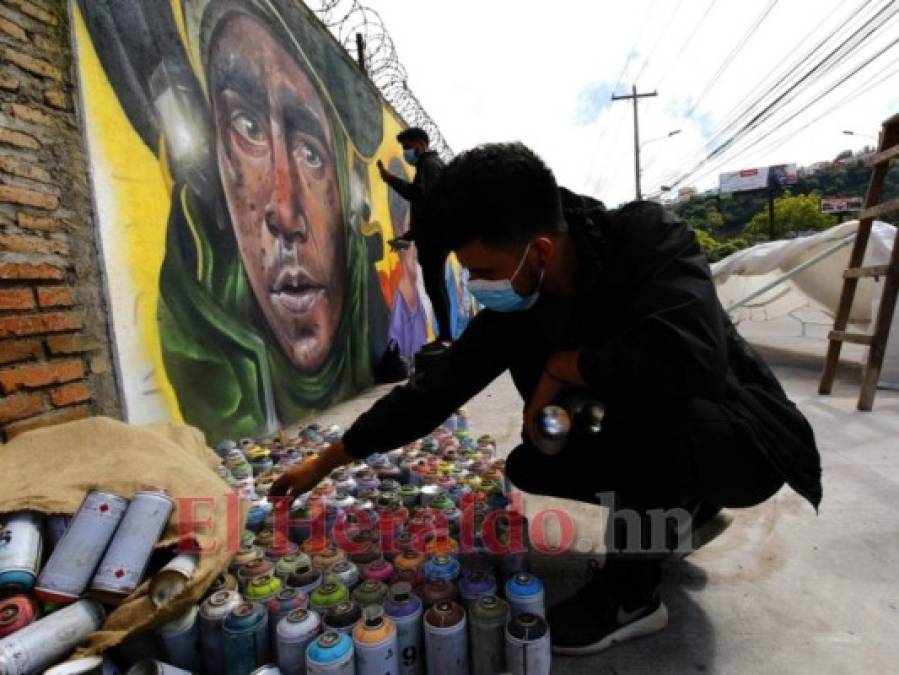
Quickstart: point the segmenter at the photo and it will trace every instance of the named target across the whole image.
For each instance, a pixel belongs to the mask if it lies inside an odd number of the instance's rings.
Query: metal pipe
[[[781,284],[789,280],[800,273],[820,262],[852,243],[856,236],[856,232],[839,241],[833,246],[812,257],[756,291],[726,308],[726,312],[730,313],[743,306]]]

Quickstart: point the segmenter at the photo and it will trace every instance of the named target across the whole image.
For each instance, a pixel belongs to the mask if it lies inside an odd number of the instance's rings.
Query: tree
[[[818,231],[826,229],[837,223],[835,216],[822,214],[820,210],[820,197],[819,193],[792,195],[788,190],[781,197],[777,197],[774,202],[774,239],[783,238],[789,234],[794,234],[807,231]],[[766,209],[755,214],[746,227],[745,234],[757,239],[767,239],[769,232],[769,215]]]

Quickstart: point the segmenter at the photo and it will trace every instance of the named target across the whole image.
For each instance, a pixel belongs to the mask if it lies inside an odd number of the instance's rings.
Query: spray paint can
[[[366,565],[362,570],[362,577],[367,580],[372,579],[387,583],[392,576],[395,568],[390,563],[383,559],[377,559]]]
[[[301,553],[283,556],[275,564],[274,573],[285,582],[289,576],[294,573],[302,566],[311,567],[311,560],[308,555]]]
[[[329,608],[323,619],[323,624],[324,630],[331,630],[343,633],[352,637],[353,630],[356,625],[362,618],[362,609],[355,601],[347,600]]]
[[[41,672],[67,655],[91,633],[99,629],[105,618],[105,612],[100,604],[92,600],[80,600],[43,618],[0,640],[0,671],[6,675],[31,675]]]
[[[261,664],[267,663],[269,659],[269,644],[268,615],[264,606],[258,603],[243,602],[232,609],[223,621],[223,628],[227,675],[248,675]]]
[[[263,559],[264,556],[262,548],[250,543],[242,543],[237,552],[235,553],[229,566],[229,572],[233,574],[237,574],[241,568],[247,563]]]
[[[44,601],[64,604],[72,602],[80,597],[86,589],[97,566],[125,513],[129,501],[112,493],[91,490],[86,496],[38,577],[35,589],[36,598]]]
[[[244,590],[248,587],[253,580],[272,576],[276,567],[272,561],[264,559],[250,560],[237,570],[237,578],[239,587]]]
[[[167,523],[175,502],[163,491],[146,489],[136,493],[127,508],[121,524],[109,545],[92,580],[90,590],[95,597],[109,604],[117,604],[136,589],[140,583],[154,547]]]
[[[510,618],[505,631],[505,650],[508,669],[512,675],[549,675],[551,668],[551,652],[549,627],[545,619],[535,614],[524,612]]]
[[[388,586],[383,582],[373,579],[369,579],[362,582],[352,593],[352,599],[363,608],[370,605],[381,605],[386,601],[389,591]]]
[[[24,595],[17,595],[0,600],[0,638],[10,635],[32,623],[37,619],[39,613],[37,605],[31,597]]]
[[[298,609],[291,612],[279,622],[276,630],[277,642],[278,665],[283,675],[306,675],[305,660],[307,647],[322,631],[321,620],[318,614],[312,610]]]
[[[463,605],[469,611],[479,598],[496,594],[496,584],[494,576],[488,572],[481,570],[467,570],[463,572],[459,585],[459,592]]]
[[[444,579],[453,583],[459,576],[461,568],[459,561],[454,558],[447,555],[437,555],[429,560],[424,567],[424,575],[426,579],[433,580]]]
[[[424,671],[424,654],[422,648],[422,624],[423,604],[420,598],[413,593],[411,584],[403,582],[395,584],[390,588],[390,597],[384,605],[385,614],[394,621],[397,631],[397,648],[399,660],[399,674],[404,675],[421,675]]]
[[[360,570],[356,564],[348,560],[344,560],[333,564],[327,571],[327,578],[331,581],[336,581],[344,585],[351,591],[360,583]]]
[[[332,607],[349,599],[349,592],[346,586],[340,583],[334,582],[328,582],[315,589],[309,597],[309,606],[319,614],[323,615]]]
[[[423,586],[421,592],[422,599],[426,608],[439,603],[449,601],[454,601],[457,597],[457,587],[451,582],[445,579],[429,580]]]
[[[21,511],[4,515],[0,532],[0,590],[8,592],[21,592],[28,591],[34,586],[40,564],[43,545],[42,528],[43,516],[33,511]]]
[[[250,675],[281,675],[280,669],[276,666],[272,664],[267,664],[260,667],[253,671]]]
[[[297,588],[309,596],[323,583],[323,576],[321,571],[309,565],[300,565],[295,573],[289,575],[286,581],[287,586]]]
[[[312,557],[313,566],[325,572],[329,567],[338,562],[346,559],[346,554],[341,550],[334,546],[329,544],[329,545]]]
[[[537,446],[544,454],[551,455],[557,454],[562,450],[571,430],[571,418],[567,410],[557,405],[550,405],[545,407],[539,412],[537,423],[537,437],[536,442]]]
[[[472,606],[468,614],[471,651],[472,675],[492,675],[505,671],[505,631],[508,615],[508,603],[494,595],[488,595],[478,599]]]
[[[276,597],[282,588],[282,582],[278,577],[271,575],[264,575],[253,579],[246,587],[244,591],[244,596],[248,601],[253,602],[265,603]]]
[[[195,572],[199,561],[195,554],[179,554],[168,563],[151,579],[149,589],[149,596],[155,607],[160,607],[181,592]]]
[[[233,609],[242,603],[241,597],[237,591],[222,590],[214,593],[203,602],[200,608],[200,640],[205,672],[212,673],[224,673],[226,669],[226,661],[224,651],[224,642],[223,621]]]
[[[408,569],[418,571],[422,569],[426,562],[426,557],[422,554],[412,549],[408,549],[394,559],[394,565],[397,570]]]
[[[308,598],[303,592],[293,588],[282,588],[275,597],[271,599],[265,604],[269,615],[270,645],[277,645],[277,627],[281,620],[293,611],[300,609],[304,609],[308,607]]]
[[[543,584],[538,578],[528,572],[522,572],[513,576],[505,585],[505,595],[510,607],[510,616],[516,616],[520,613],[529,613],[541,616],[545,615]]]
[[[469,675],[468,645],[465,612],[461,606],[451,601],[445,601],[436,604],[424,613],[424,624],[426,663],[426,671],[428,675]]]
[[[199,646],[200,632],[197,619],[198,613],[198,608],[194,606],[174,620],[159,627],[156,632],[161,643],[168,663],[188,671],[199,672],[202,668]]]
[[[126,675],[192,675],[190,672],[160,661],[151,659],[144,659],[133,666],[127,671]]]
[[[356,671],[357,675],[399,675],[397,631],[394,622],[386,616],[383,607],[374,605],[364,608],[362,620],[353,629]]]
[[[307,675],[355,675],[355,658],[353,641],[349,636],[333,631],[327,631],[308,645],[306,656]]]

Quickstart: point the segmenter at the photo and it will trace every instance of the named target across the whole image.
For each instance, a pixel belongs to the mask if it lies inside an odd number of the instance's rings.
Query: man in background
[[[418,250],[418,259],[422,269],[425,289],[430,299],[437,325],[437,339],[423,348],[428,350],[439,349],[448,345],[452,342],[448,292],[445,285],[444,274],[447,251],[436,235],[435,228],[429,226],[427,208],[428,198],[443,172],[444,164],[437,154],[429,149],[430,140],[428,135],[422,128],[409,128],[398,134],[397,141],[402,145],[404,158],[408,163],[416,168],[414,179],[410,182],[389,172],[379,160],[378,167],[382,179],[401,196],[410,202],[410,227],[407,233],[388,242],[395,249],[407,249],[414,243]]]

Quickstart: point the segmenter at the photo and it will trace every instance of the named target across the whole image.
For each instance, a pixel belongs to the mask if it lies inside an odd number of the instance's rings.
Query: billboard
[[[783,164],[749,169],[719,174],[719,189],[721,193],[727,193],[751,191],[769,188],[782,188],[796,183],[798,176],[796,164]]]
[[[835,196],[837,197],[821,197],[821,212],[826,214],[837,213],[846,213],[858,211],[863,208],[863,197],[858,197]]]

